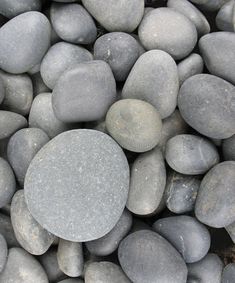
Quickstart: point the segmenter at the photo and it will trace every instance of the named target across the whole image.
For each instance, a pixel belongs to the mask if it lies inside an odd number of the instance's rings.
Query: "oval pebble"
[[[88,283],[100,282],[105,283],[111,283],[109,282],[116,283],[131,283],[131,282],[126,276],[122,270],[119,266],[111,262],[103,261],[99,262],[94,262],[89,264],[85,271],[85,282]]]
[[[122,215],[115,226],[114,227],[109,233],[102,237],[96,240],[88,242],[86,242],[86,247],[91,254],[99,256],[106,256],[111,254],[117,249],[120,242],[127,234],[130,230],[132,225],[132,217],[131,213],[126,210],[125,209]]]
[[[234,283],[235,275],[235,263],[231,263],[227,265],[224,269],[222,275],[222,279],[221,283]]]
[[[107,113],[106,118],[106,127],[109,133],[122,147],[131,151],[138,152],[144,152],[150,150],[156,146],[159,141],[161,136],[161,132],[162,124],[160,116],[157,110],[150,104],[146,102],[140,100],[134,99],[124,99],[118,101],[111,106]]]
[[[235,193],[234,189],[235,183],[235,161],[226,161],[218,164],[209,171],[202,180],[201,184],[196,201],[195,212],[196,217],[203,223],[207,224],[209,226],[217,228],[221,228],[229,225],[235,221],[235,209],[234,205],[235,199]]]
[[[8,251],[7,243],[3,235],[1,233],[0,236],[0,274],[4,269],[5,265],[7,261]]]
[[[171,168],[180,173],[190,175],[197,175],[202,174],[209,170],[212,167],[219,162],[219,155],[215,146],[208,140],[202,137],[200,137],[195,135],[183,134],[182,135],[178,135],[172,138],[167,142],[166,147],[165,157],[167,162]]]
[[[130,279],[132,281],[136,283],[154,283],[158,282],[177,283],[186,283],[187,275],[187,268],[182,258],[172,245],[161,236],[154,232],[146,230],[141,230],[128,235],[121,243],[119,247],[118,254],[119,261],[124,271]]]
[[[50,38],[51,30],[50,23],[46,17],[42,13],[38,12],[27,12],[15,17],[0,28],[0,67],[5,71],[11,73],[18,74],[26,72],[38,63],[39,63],[47,50],[49,46],[50,42]]]
[[[0,283],[10,283],[12,282],[17,283],[21,283],[25,282],[30,283],[47,283],[49,282],[46,274],[42,267],[36,259],[31,255],[21,248],[12,248],[9,250],[8,259],[5,268],[3,271],[0,275]]]
[[[75,66],[77,64],[83,62],[92,60],[93,58],[92,54],[84,48],[70,43],[64,42],[59,42],[52,46],[48,51],[44,57],[41,64],[40,68],[40,72],[43,80],[46,85],[51,89],[53,89],[57,81],[64,71]]]
[[[135,30],[139,24],[142,18],[144,11],[144,0],[132,0],[131,2],[127,0],[123,0],[119,1],[113,0],[105,1],[107,0],[99,0],[94,2],[93,0],[82,0],[82,2],[85,7],[91,14],[106,30],[111,31],[116,31],[131,32]]]
[[[41,7],[41,1],[39,0],[20,0],[22,1],[14,0],[1,0],[0,5],[0,13],[3,15],[8,18],[12,18],[20,14],[30,11],[40,11]]]
[[[235,22],[233,17],[234,11],[233,12],[234,6],[234,0],[230,0],[230,1],[224,4],[219,11],[216,17],[216,26],[217,26],[219,30],[233,32],[234,30]]]
[[[83,6],[75,3],[68,4],[58,3],[52,3],[50,10],[50,18],[54,29],[57,35],[64,40],[72,43],[81,44],[89,44],[95,41],[97,34],[97,30],[94,21],[90,15]]]
[[[184,216],[177,216],[169,217],[157,220],[153,225],[154,230],[164,237],[166,239],[180,252],[184,259],[186,263],[191,263],[196,262],[202,259],[207,253],[210,247],[211,240],[209,232],[206,227],[194,218],[193,217],[182,215]]]
[[[231,136],[230,138],[223,140],[222,145],[223,156],[225,160],[231,160],[235,161],[235,135]]]
[[[225,3],[229,1],[230,0],[189,0],[195,4],[199,5],[200,8],[204,10],[213,12],[219,10]]]
[[[184,119],[189,125],[200,133],[208,137],[220,139],[224,139],[232,136],[235,132],[235,87],[227,81],[215,76],[207,74],[200,74],[189,78],[183,83],[178,96],[178,106],[181,114]]]
[[[11,219],[13,228],[17,239],[20,244],[25,250],[34,255],[40,255],[45,253],[50,247],[54,240],[54,236],[41,227],[32,216],[27,207],[24,196],[24,191],[19,189],[15,194],[12,200],[11,207]]]
[[[24,186],[26,201],[30,211],[37,221],[46,229],[57,236],[70,241],[87,241],[96,239],[101,237],[108,233],[115,225],[118,221],[124,209],[127,199],[129,184],[129,167],[125,156],[120,147],[116,144],[114,140],[107,135],[97,131],[84,129],[65,132],[56,137],[44,146],[36,155],[32,161],[27,172]]]
[[[154,49],[158,49],[163,50],[171,55],[175,59],[179,60],[187,56],[193,49],[196,44],[197,40],[197,31],[195,26],[187,17],[171,8],[158,8],[146,14],[143,19],[139,27],[138,32],[140,40],[143,45],[147,50]]]
[[[194,278],[199,283],[221,283],[221,277],[223,268],[223,264],[221,260],[218,255],[212,253],[208,253],[204,258],[199,261],[194,263],[188,264],[188,278]]]
[[[0,234],[2,234],[6,241],[9,248],[14,247],[18,247],[19,245],[19,244],[15,236],[15,234],[12,225],[10,217],[6,215],[1,212],[0,215]]]
[[[126,33],[120,32],[114,32],[112,33],[108,33],[102,36],[97,39],[94,45],[94,58],[97,60],[103,60],[109,64],[113,72],[114,76],[117,81],[125,81],[132,67],[138,58],[139,56],[139,46],[137,41],[130,35]]]
[[[168,209],[174,213],[179,214],[186,213],[192,211],[194,208],[195,203],[198,190],[200,186],[200,179],[194,176],[183,175],[173,171],[167,176],[167,182],[165,190],[166,205]]]
[[[178,76],[177,67],[175,62],[171,56],[165,52],[160,50],[153,50],[143,54],[137,61],[133,67],[126,81],[122,91],[122,97],[125,98],[139,99],[144,100],[156,107],[160,114],[163,119],[167,117],[172,114],[176,107],[179,84]]]
[[[103,118],[111,104],[116,100],[116,84],[111,69],[107,63],[100,60],[87,62],[81,63],[72,69],[64,72],[57,82],[53,90],[52,99],[52,104],[54,112],[57,118],[64,122],[76,122],[97,120]]]
[[[131,170],[130,186],[128,198],[126,206],[133,213],[140,215],[149,215],[155,212],[160,206],[163,195],[165,189],[166,179],[166,171],[163,157],[160,149],[156,148],[154,150],[139,155],[132,165]]]
[[[235,68],[235,53],[233,49],[235,42],[235,32],[215,32],[204,36],[200,39],[199,44],[200,51],[202,55],[205,64],[210,73],[231,82],[231,83],[235,84],[235,74],[233,71]]]

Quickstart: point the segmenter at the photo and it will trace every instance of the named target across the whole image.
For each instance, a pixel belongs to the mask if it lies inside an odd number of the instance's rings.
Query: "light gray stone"
[[[211,12],[219,10],[225,3],[229,1],[230,0],[189,0],[193,3],[199,5],[200,8],[207,11],[211,11]]]
[[[41,7],[41,1],[39,0],[19,0],[21,1],[15,0],[1,0],[0,3],[0,13],[6,17],[8,18],[12,18],[20,14],[30,11],[40,11]]]
[[[224,269],[222,275],[222,279],[221,283],[232,283],[234,282],[235,274],[235,263],[231,263],[227,265]]]
[[[234,30],[235,23],[234,18],[234,7],[235,3],[234,0],[230,0],[230,1],[224,4],[219,11],[216,17],[216,26],[217,26],[219,30],[233,32]]]

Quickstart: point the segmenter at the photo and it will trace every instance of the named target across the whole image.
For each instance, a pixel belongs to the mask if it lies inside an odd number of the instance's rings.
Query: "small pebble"
[[[224,269],[222,275],[222,279],[221,283],[234,283],[235,275],[235,263],[231,263],[227,265]]]
[[[219,11],[216,17],[216,26],[217,26],[219,30],[232,32],[234,31],[235,23],[233,16],[234,16],[234,4],[235,4],[234,0],[230,0],[230,1],[224,4]]]
[[[235,135],[231,136],[230,138],[223,140],[222,145],[223,156],[225,160],[231,160],[235,161]]]
[[[215,11],[219,10],[225,3],[229,1],[230,0],[189,0],[193,3],[199,5],[200,8],[206,11],[214,12]]]
[[[8,251],[7,243],[3,235],[1,233],[0,236],[0,273],[2,272],[4,268],[7,261]]]

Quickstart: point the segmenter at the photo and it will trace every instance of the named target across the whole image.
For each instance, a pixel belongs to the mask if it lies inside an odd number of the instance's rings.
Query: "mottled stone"
[[[0,65],[1,69],[10,73],[18,74],[26,72],[38,63],[39,63],[47,50],[49,46],[50,42],[50,36],[51,30],[50,23],[46,17],[42,13],[38,12],[27,12],[15,17],[11,20],[6,23],[0,30]]]
[[[221,283],[234,283],[235,275],[235,263],[231,263],[227,265],[224,269],[222,275],[222,279]]]
[[[234,0],[230,0],[230,1],[223,5],[219,11],[216,17],[216,26],[217,26],[219,30],[233,32],[234,30],[235,23],[234,18]]]
[[[0,3],[0,13],[6,17],[8,18],[12,18],[20,14],[31,11],[40,11],[41,7],[41,1],[39,0],[19,0],[21,1],[15,0],[1,0]]]
[[[223,156],[225,160],[231,160],[235,161],[235,135],[231,136],[230,138],[223,140],[222,144],[222,148]]]
[[[165,52],[160,50],[153,50],[145,53],[139,58],[133,67],[126,81],[122,91],[122,98],[132,98],[144,100],[156,107],[160,114],[163,119],[169,116],[175,110],[179,85],[177,67],[175,62],[171,56]]]
[[[4,268],[7,261],[8,251],[7,243],[3,235],[1,233],[0,236],[0,273],[2,272]]]
[[[235,132],[235,87],[227,81],[215,76],[207,74],[200,74],[189,78],[183,83],[178,96],[178,106],[181,114],[184,119],[189,125],[200,133],[211,138],[224,139],[232,136]]]
[[[234,205],[235,199],[235,193],[234,189],[235,183],[235,161],[226,161],[218,164],[209,171],[202,180],[201,184],[196,201],[195,212],[196,216],[201,222],[213,227],[218,228],[224,227],[229,225],[235,221],[235,209]]]
[[[7,243],[8,247],[18,247],[19,245],[18,241],[16,239],[14,231],[12,225],[10,217],[4,214],[0,213],[0,235],[1,233],[4,237]]]

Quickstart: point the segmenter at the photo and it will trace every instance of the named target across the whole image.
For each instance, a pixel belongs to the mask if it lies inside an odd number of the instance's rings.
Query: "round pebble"
[[[183,58],[187,56],[193,49],[196,44],[197,40],[197,31],[195,25],[185,16],[174,9],[168,8],[162,7],[164,8],[158,8],[146,14],[143,19],[139,27],[138,32],[140,40],[143,45],[147,50],[154,49],[158,49],[163,50],[170,54],[173,58],[178,60]]]
[[[48,20],[42,13],[36,12],[27,12],[15,17],[0,28],[0,67],[5,71],[11,73],[18,74],[26,72],[38,63],[39,63],[47,50],[49,46],[50,42],[50,37],[51,29],[50,24]]]
[[[70,43],[64,42],[59,42],[52,46],[48,51],[44,57],[41,64],[40,71],[43,80],[46,85],[51,89],[53,89],[57,81],[64,71],[75,66],[77,64],[83,62],[92,60],[93,58],[92,54],[84,48]]]
[[[234,205],[235,197],[235,193],[234,189],[235,183],[235,161],[226,161],[218,164],[209,171],[202,180],[201,184],[196,201],[195,212],[196,216],[201,222],[213,227],[218,228],[227,226],[235,221],[235,209]]]
[[[91,130],[73,130],[61,134],[45,145],[36,155],[30,165],[26,175],[24,187],[27,205],[30,211],[37,221],[46,229],[57,236],[70,241],[87,241],[96,239],[101,237],[108,233],[115,225],[118,221],[124,209],[126,203],[129,186],[129,167],[125,156],[120,147],[107,135],[97,131]]]
[[[210,247],[210,235],[206,227],[194,218],[189,216],[181,215],[183,216],[177,216],[169,217],[157,220],[153,225],[154,230],[164,237],[166,239],[180,252],[184,259],[186,263],[191,263],[196,262],[202,259],[207,253]]]
[[[207,11],[211,11],[211,12],[219,10],[225,3],[229,1],[230,0],[189,0],[195,4],[199,5],[200,8]]]
[[[101,60],[79,63],[76,67],[63,73],[57,82],[53,90],[52,99],[52,104],[55,115],[60,120],[64,122],[76,122],[97,120],[103,118],[111,104],[116,100],[116,84],[111,69],[107,63]]]
[[[172,138],[167,142],[166,147],[165,157],[167,162],[171,168],[180,173],[190,175],[195,175],[202,174],[209,170],[212,167],[219,162],[219,155],[215,146],[208,140],[202,137],[186,134],[178,135]]]
[[[99,0],[95,2],[92,0],[82,0],[83,4],[88,11],[106,30],[111,31],[116,31],[131,32],[135,30],[139,24],[143,16],[144,10],[144,0],[132,0],[130,4],[130,1],[126,0],[119,1],[113,0],[105,1],[107,0]]]
[[[234,12],[233,10],[234,8],[234,0],[230,0],[230,1],[224,4],[219,11],[216,17],[216,26],[217,26],[219,30],[232,32],[234,31],[235,23],[233,16]]]
[[[178,96],[178,106],[181,114],[184,119],[189,125],[200,133],[211,138],[224,139],[232,136],[235,132],[235,87],[227,81],[215,76],[207,74],[200,74],[189,78],[183,83]]]
[[[235,135],[231,136],[230,138],[223,140],[222,145],[223,156],[225,160],[231,160],[235,161]]]
[[[161,135],[162,122],[157,110],[150,104],[146,102],[140,100],[132,99],[126,99],[118,101],[111,106],[106,116],[106,127],[111,136],[124,148],[136,152],[144,152],[150,150],[156,146],[160,139]]]
[[[97,34],[97,30],[94,21],[90,15],[83,6],[75,3],[74,4],[52,3],[50,10],[50,16],[53,28],[58,36],[62,39],[69,42],[79,44],[89,44],[95,41]]]
[[[126,81],[122,91],[122,98],[128,98],[139,99],[144,100],[156,107],[160,114],[163,119],[167,117],[172,114],[176,107],[179,84],[177,66],[175,62],[171,56],[165,52],[160,50],[153,50],[143,54],[137,61],[133,67]]]
[[[118,252],[119,261],[124,271],[130,279],[132,281],[136,283],[154,283],[158,282],[177,283],[186,282],[187,274],[187,268],[182,258],[172,245],[161,236],[154,232],[146,230],[141,230],[128,235],[120,244]]]
[[[224,269],[222,275],[222,279],[221,283],[234,283],[235,273],[235,263],[231,263],[227,265]]]
[[[8,251],[7,243],[3,235],[1,233],[0,236],[0,273],[2,272],[4,268],[7,261]]]
[[[132,165],[131,170],[130,186],[128,198],[126,206],[133,213],[140,215],[149,215],[154,213],[160,206],[164,191],[166,182],[166,171],[163,157],[160,149],[156,148],[154,150],[139,155]]]

